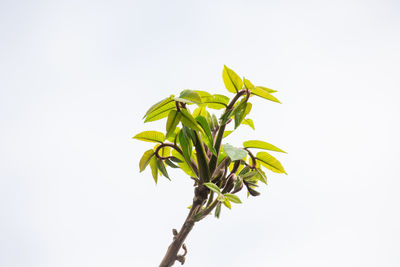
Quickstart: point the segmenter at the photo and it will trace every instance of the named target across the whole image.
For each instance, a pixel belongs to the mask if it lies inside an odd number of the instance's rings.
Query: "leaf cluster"
[[[259,181],[267,184],[266,170],[278,173],[286,173],[281,163],[267,151],[287,153],[277,147],[264,141],[256,140],[245,140],[242,147],[235,147],[222,141],[242,124],[255,129],[253,120],[247,117],[253,108],[250,99],[254,96],[278,103],[281,102],[273,95],[276,91],[263,86],[255,86],[247,79],[241,78],[231,69],[225,66],[222,75],[224,84],[227,90],[232,93],[231,97],[197,90],[184,90],[177,96],[171,95],[151,106],[143,118],[145,122],[149,122],[166,119],[165,131],[146,131],[136,134],[133,138],[143,141],[156,143],[154,147],[145,151],[139,163],[141,173],[149,164],[154,181],[157,183],[159,175],[170,179],[167,169],[172,168],[180,169],[195,181],[195,187],[202,187],[207,189],[207,199],[196,212],[194,218],[199,221],[215,209],[214,216],[219,217],[222,204],[230,209],[232,203],[242,203],[236,194],[244,188],[250,196],[256,196],[260,194],[256,189]],[[254,155],[253,149],[262,150]],[[219,116],[210,111],[220,111]],[[226,129],[230,125],[234,125],[231,130]]]

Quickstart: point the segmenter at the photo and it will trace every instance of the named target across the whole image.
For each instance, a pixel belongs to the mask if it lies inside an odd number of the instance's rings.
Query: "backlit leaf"
[[[154,111],[161,108],[165,105],[171,102],[173,102],[173,99],[174,95],[171,95],[171,96],[160,101],[155,104],[149,108],[149,109],[146,113],[143,118],[144,118],[149,114]]]
[[[247,125],[253,129],[254,130],[255,130],[254,123],[252,119],[244,119],[242,122],[242,124]]]
[[[230,201],[234,203],[238,203],[236,204],[242,203],[239,197],[233,194],[231,194],[227,193],[223,195]]]
[[[231,209],[231,205],[228,199],[226,197],[222,203],[228,208]]]
[[[158,120],[168,116],[170,110],[175,110],[176,108],[175,103],[176,102],[172,101],[155,110],[150,113],[146,116],[145,122],[149,122]]]
[[[150,165],[152,173],[153,178],[155,182],[156,184],[158,179],[158,174],[157,159],[156,157],[152,157],[150,161]]]
[[[259,161],[263,166],[272,171],[278,173],[283,173],[287,174],[284,169],[280,162],[275,158],[271,155],[266,152],[258,152],[256,156],[257,161]]]
[[[161,161],[163,160],[157,159],[157,167],[160,171],[164,177],[168,178],[170,181],[170,179],[168,175],[167,171],[163,162]]]
[[[281,103],[278,99],[266,91],[260,88],[261,87],[257,87],[253,89],[251,93],[258,96],[266,99],[272,101],[279,103]]]
[[[244,79],[244,84],[246,88],[250,90],[256,87],[247,79]]]
[[[273,145],[263,141],[255,140],[244,141],[243,146],[246,148],[255,148],[268,150],[275,151],[279,152],[286,153],[286,152]]]
[[[200,96],[196,91],[192,90],[183,90],[180,95],[179,97],[173,99],[180,102],[189,103],[193,103],[200,104],[202,101]]]
[[[155,131],[145,131],[143,132],[138,134],[133,137],[135,139],[148,142],[158,142],[162,143],[165,139],[165,137],[163,133]]]
[[[256,175],[257,179],[266,184],[267,184],[267,178],[265,172],[259,168],[256,168],[256,170],[258,174]]]
[[[233,131],[225,131],[223,135],[223,139],[224,138],[231,134]]]
[[[151,159],[154,155],[154,150],[152,149],[145,151],[139,163],[140,172],[142,172],[147,166],[150,162]]]
[[[207,107],[218,110],[224,108],[226,108],[229,102],[229,98],[223,95],[215,94],[215,95],[204,97],[202,98],[202,102],[205,104],[207,104]]]
[[[236,93],[243,88],[243,82],[239,76],[232,70],[226,66],[224,64],[223,75],[223,79],[225,86],[229,92],[234,93]]]
[[[257,86],[257,88],[259,88],[269,93],[274,93],[278,91],[265,87],[261,86]]]
[[[173,134],[177,126],[180,121],[181,115],[181,113],[175,110],[171,110],[169,113],[166,125],[166,138]]]
[[[214,192],[218,194],[222,193],[221,192],[218,186],[214,184],[209,182],[210,183],[204,183],[204,185]]]
[[[180,111],[182,115],[181,120],[182,123],[186,126],[196,131],[201,131],[201,129],[198,125],[196,121],[190,113],[185,109],[181,109]]]

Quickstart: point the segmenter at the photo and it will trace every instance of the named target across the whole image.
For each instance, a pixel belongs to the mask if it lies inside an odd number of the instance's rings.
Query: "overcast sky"
[[[244,126],[229,138],[228,143],[239,147],[244,139],[263,139],[290,153],[276,155],[285,166],[289,176],[267,173],[269,185],[260,187],[262,195],[253,199],[240,194],[244,203],[223,211],[219,220],[211,216],[197,224],[187,240],[188,254],[185,266],[278,267],[380,266],[391,267],[400,266],[400,195],[400,105],[400,7],[398,1],[246,1],[228,0],[206,1],[85,1],[13,1],[1,0],[0,5],[0,267],[107,267],[158,266],[172,238],[171,228],[180,228],[192,199],[192,181],[180,172],[171,172],[172,182],[162,178],[156,187],[149,171],[139,173],[138,162],[143,152],[153,146],[130,138],[143,130],[165,129],[162,123],[144,124],[141,119],[148,106],[171,94],[178,94],[183,89],[196,89],[225,94],[221,73],[224,64],[257,84],[276,89],[281,104],[255,99],[250,117],[254,120],[256,131]]]

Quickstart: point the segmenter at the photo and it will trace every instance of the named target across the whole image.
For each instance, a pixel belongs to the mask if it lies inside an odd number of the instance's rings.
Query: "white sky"
[[[140,119],[148,107],[164,97],[188,88],[225,93],[220,72],[225,64],[256,83],[277,89],[282,105],[254,99],[253,118],[257,131],[244,127],[228,141],[239,146],[242,140],[257,138],[268,141],[289,152],[278,156],[286,168],[288,176],[269,174],[269,186],[261,186],[262,196],[248,199],[242,194],[243,205],[235,205],[231,211],[223,210],[221,219],[207,218],[195,226],[187,241],[188,253],[186,266],[198,267],[209,266],[254,267],[319,266],[400,266],[399,164],[400,156],[400,101],[400,9],[398,1],[221,1],[11,1],[1,0],[0,8],[0,267],[89,267],[158,266],[172,238],[171,228],[180,228],[192,198],[192,182],[180,172],[171,172],[173,182],[162,179],[156,187],[149,172],[139,173],[138,164],[141,154],[152,145],[130,139],[137,132],[165,126],[157,123],[144,125]]]

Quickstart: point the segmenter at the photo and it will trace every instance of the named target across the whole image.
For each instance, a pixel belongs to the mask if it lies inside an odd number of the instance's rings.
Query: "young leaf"
[[[201,129],[198,125],[196,121],[193,117],[187,110],[183,109],[180,110],[180,111],[182,115],[181,120],[182,124],[196,131],[201,131]]]
[[[253,196],[257,196],[261,194],[260,193],[249,186],[246,186],[249,194]]]
[[[223,75],[223,79],[225,86],[229,92],[236,93],[240,90],[241,90],[243,86],[243,82],[239,76],[232,70],[226,66],[224,64]]]
[[[217,109],[217,110],[221,109],[226,108],[229,102],[229,98],[223,95],[215,94],[215,95],[204,97],[202,98],[202,102],[208,105],[206,106],[212,109]]]
[[[152,112],[156,111],[156,110],[161,108],[165,105],[171,102],[173,102],[173,99],[174,95],[171,95],[171,96],[160,101],[155,104],[149,108],[149,109],[146,113],[143,118],[144,118],[149,114]]]
[[[190,161],[191,154],[192,152],[192,148],[190,139],[187,139],[184,135],[183,130],[181,130],[178,135],[178,139],[184,155],[187,160]]]
[[[233,194],[231,194],[227,193],[223,195],[230,201],[234,203],[238,203],[236,204],[242,203],[239,197]]]
[[[233,131],[225,131],[223,135],[223,139],[224,138],[231,134]]]
[[[171,161],[178,163],[182,163],[183,161],[178,158],[174,156],[173,156],[169,158]]]
[[[226,197],[222,203],[228,208],[231,209],[231,205],[228,199]]]
[[[229,144],[223,144],[222,147],[224,151],[231,159],[233,161],[242,159],[246,157],[247,153],[246,151],[242,149],[236,148]]]
[[[261,86],[257,86],[257,88],[259,88],[269,93],[274,93],[278,91],[272,89]]]
[[[161,161],[163,160],[157,159],[157,168],[159,169],[163,176],[164,176],[170,180],[169,176],[168,175],[167,171],[163,162]]]
[[[250,127],[254,130],[255,130],[254,124],[252,119],[244,119],[242,122],[242,124],[248,125]]]
[[[255,148],[268,150],[275,151],[279,152],[286,153],[286,152],[273,145],[263,141],[255,140],[244,141],[243,146],[246,148]]]
[[[251,90],[255,87],[248,79],[244,79],[244,84],[246,88],[246,89]]]
[[[147,166],[150,162],[151,159],[154,155],[154,150],[152,149],[145,151],[139,163],[140,172],[142,172]]]
[[[176,101],[177,101],[185,103],[190,103],[201,104],[202,102],[200,95],[195,91],[193,90],[183,90],[180,95],[180,96],[173,99]]]
[[[212,183],[208,182],[209,183],[204,183],[204,185],[214,192],[218,194],[221,194],[221,192],[218,186]]]
[[[146,117],[145,122],[149,122],[158,120],[163,118],[167,116],[170,110],[172,110],[176,109],[175,102],[173,101],[169,101],[169,102],[149,113]]]
[[[195,120],[199,123],[203,130],[206,136],[203,140],[204,142],[213,154],[216,155],[216,151],[214,147],[213,146],[213,138],[212,136],[210,127],[206,119],[202,116],[197,116]]]
[[[195,120],[198,122],[204,131],[204,132],[208,138],[212,139],[211,130],[209,125],[205,117],[201,116],[197,116]]]
[[[215,213],[214,214],[216,218],[219,218],[220,217],[221,207],[221,202],[218,202],[217,207],[216,205]]]
[[[200,105],[200,106],[196,108],[193,112],[193,115],[191,116],[196,117],[200,115],[206,117],[204,116],[208,116],[207,115],[206,105]]]
[[[247,179],[251,178],[259,173],[256,171],[251,171],[249,172],[248,172],[245,174],[241,176],[241,178],[246,180]]]
[[[256,176],[257,179],[266,184],[267,184],[267,178],[265,172],[260,169],[261,168],[256,168],[256,170],[258,174]]]
[[[188,165],[184,159],[181,154],[179,154],[176,150],[172,150],[172,155],[175,157],[170,159],[174,161],[175,162],[177,162],[179,166],[181,170],[187,174],[188,176],[195,177],[196,175],[193,171],[191,167]],[[178,162],[176,160],[177,159],[181,162]]]
[[[179,168],[179,166],[175,165],[169,158],[164,160],[166,164],[172,168]]]
[[[256,158],[263,166],[272,171],[278,173],[283,173],[287,174],[284,169],[280,162],[275,158],[271,155],[266,152],[258,152],[256,156]]]
[[[249,103],[244,102],[240,104],[239,103],[238,109],[234,111],[235,129],[240,125],[246,114],[245,114],[247,106],[247,104],[251,104]]]
[[[175,110],[171,110],[169,113],[166,125],[166,138],[167,138],[173,134],[177,126],[180,121],[181,117],[181,113]]]
[[[152,157],[150,161],[150,165],[152,173],[153,178],[155,182],[156,184],[158,179],[158,174],[157,159],[156,157]]]
[[[260,88],[261,87],[256,87],[250,92],[253,94],[266,99],[272,101],[279,103],[281,103],[278,99],[266,91]]]
[[[143,132],[138,134],[133,137],[135,139],[148,142],[157,142],[162,143],[165,139],[165,137],[163,133],[156,131],[145,131]]]

